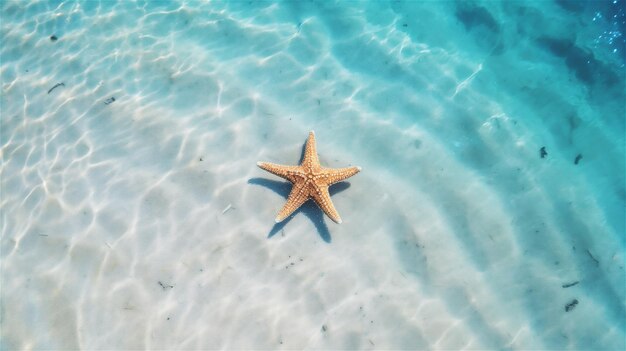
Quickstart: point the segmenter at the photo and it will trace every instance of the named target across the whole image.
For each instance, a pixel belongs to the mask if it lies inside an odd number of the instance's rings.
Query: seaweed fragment
[[[575,158],[574,163],[576,166],[582,158],[583,157],[582,154],[578,154]]]
[[[568,288],[576,285],[579,284],[579,281],[577,281],[570,283],[562,284],[562,288]]]
[[[47,94],[50,94],[52,91],[58,87],[62,86],[66,86],[65,85],[62,81],[61,83],[58,83],[53,86],[53,87],[48,90]]]
[[[170,289],[174,287],[175,286],[164,283],[160,281],[158,281],[158,284],[164,289],[162,290],[167,290],[169,287]]]
[[[590,258],[595,262],[596,266],[599,266],[599,261],[593,256],[591,252],[587,249],[586,251]]]
[[[112,98],[109,98],[106,100],[104,102],[105,105],[108,105],[114,102],[115,101],[116,101],[115,97],[110,97]]]
[[[578,301],[577,299],[573,299],[571,302],[565,305],[565,311],[568,312],[575,308],[575,307],[578,303]]]
[[[544,157],[548,155],[548,154],[545,148],[545,146],[542,146],[540,149],[540,157],[542,158],[546,158]]]

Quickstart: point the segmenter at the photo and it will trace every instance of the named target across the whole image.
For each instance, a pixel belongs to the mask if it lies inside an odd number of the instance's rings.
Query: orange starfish
[[[334,169],[322,167],[320,164],[316,149],[316,144],[314,131],[311,131],[307,140],[304,157],[299,166],[287,166],[264,162],[258,162],[257,165],[261,168],[273,174],[283,178],[291,182],[293,186],[286,203],[277,215],[276,220],[277,223],[283,221],[309,199],[312,199],[323,211],[327,216],[337,223],[343,223],[331,200],[330,195],[328,190],[329,186],[352,176],[361,171],[361,167],[351,167]]]

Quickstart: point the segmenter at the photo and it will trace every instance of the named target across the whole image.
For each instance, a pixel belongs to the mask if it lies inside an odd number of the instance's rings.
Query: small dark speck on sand
[[[540,149],[540,156],[541,158],[545,158],[545,155],[546,157],[548,153],[547,152],[544,145]]]
[[[52,35],[51,37],[50,35],[50,40],[53,41],[53,42],[58,40],[58,37],[56,35]]]
[[[110,97],[112,98],[109,98],[106,100],[104,102],[105,105],[108,105],[114,102],[115,101],[116,101],[115,97]]]
[[[575,308],[575,307],[578,303],[578,301],[577,299],[573,299],[571,302],[565,305],[565,311],[568,312]]]
[[[327,329],[326,325],[323,325],[322,327],[322,331],[325,332],[327,331]]]
[[[405,23],[404,22],[403,27],[408,27],[408,25],[409,24]]]
[[[577,165],[583,157],[582,154],[579,154],[575,157],[574,164]]]

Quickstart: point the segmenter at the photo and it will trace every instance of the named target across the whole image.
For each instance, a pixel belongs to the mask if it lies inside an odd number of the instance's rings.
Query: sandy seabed
[[[625,225],[623,65],[609,50],[591,44],[598,29],[591,25],[592,9],[553,2],[453,3],[410,2],[368,3],[171,2],[166,4],[139,1],[37,2],[3,1],[1,5],[1,210],[1,263],[0,346],[3,350],[134,349],[622,349],[626,348]],[[333,200],[344,224],[333,224],[312,202],[276,226],[274,220],[290,189],[288,184],[256,167],[257,160],[296,165],[309,130],[315,129],[321,163],[328,167],[363,166],[363,172],[332,188]]]

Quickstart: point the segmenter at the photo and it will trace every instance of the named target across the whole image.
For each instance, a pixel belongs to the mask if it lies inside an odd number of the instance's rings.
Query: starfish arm
[[[283,207],[279,212],[275,220],[277,223],[281,222],[288,217],[295,211],[305,202],[307,201],[309,197],[307,192],[304,186],[300,185],[294,185],[288,197],[287,201]]]
[[[257,162],[257,164],[260,168],[284,179],[288,180],[294,184],[297,179],[296,174],[299,173],[299,166],[288,166],[265,162]]]
[[[324,213],[336,223],[341,224],[342,222],[340,217],[331,200],[330,194],[329,194],[327,186],[317,187],[317,192],[313,193],[312,197],[316,204],[321,208]]]
[[[330,169],[325,169],[325,178],[329,185],[331,185],[348,178],[360,172],[362,167],[346,167],[348,168]]]
[[[311,131],[308,138],[306,143],[305,150],[304,158],[301,164],[304,166],[314,167],[319,165],[319,160],[316,149],[316,144],[315,135],[314,131]]]

